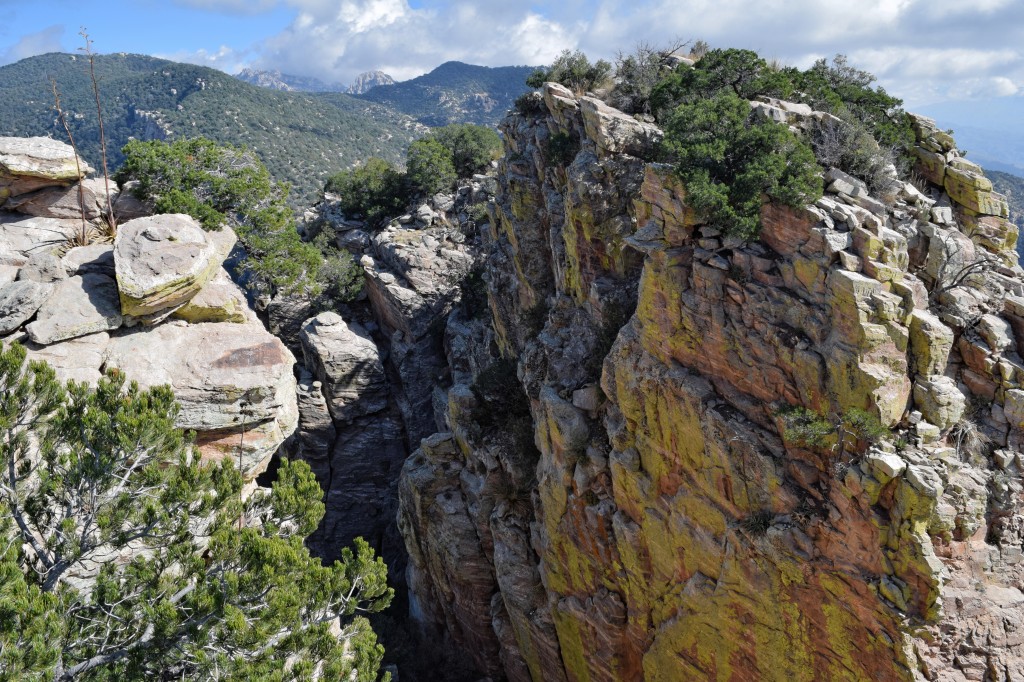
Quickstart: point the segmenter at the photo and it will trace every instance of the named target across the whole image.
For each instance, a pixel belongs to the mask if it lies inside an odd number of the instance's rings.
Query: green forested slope
[[[529,90],[524,81],[536,68],[527,66],[489,67],[471,65],[453,61],[442,64],[428,74],[404,82],[378,86],[358,97],[363,100],[383,104],[413,117],[427,126],[441,126],[453,123],[469,123],[494,126],[502,119],[517,97]],[[335,95],[317,94],[333,103]]]
[[[301,202],[313,198],[327,176],[373,155],[400,162],[410,141],[418,137],[417,127],[409,118],[380,105],[344,95],[333,95],[330,104],[306,93],[282,92],[259,88],[212,69],[139,55],[117,54],[96,56],[111,171],[123,161],[119,149],[131,138],[150,139],[156,137],[205,136],[220,142],[246,145],[256,150],[276,179],[293,184],[293,201]],[[67,138],[56,119],[49,79],[56,78],[65,110],[83,156],[98,170],[100,162],[98,125],[86,60],[80,55],[51,53],[0,67],[0,135],[48,135],[62,140]]]

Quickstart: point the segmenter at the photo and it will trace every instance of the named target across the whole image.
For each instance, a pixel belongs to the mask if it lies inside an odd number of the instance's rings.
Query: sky
[[[807,67],[817,58],[846,54],[851,64],[874,73],[889,92],[903,98],[910,109],[951,102],[975,103],[982,118],[993,100],[1024,112],[1024,0],[629,0],[299,0],[0,0],[0,64],[51,51],[72,52],[83,44],[79,29],[86,26],[97,53],[135,52],[206,65],[234,74],[243,67],[271,69],[346,84],[361,72],[380,69],[401,81],[422,74],[451,59],[488,66],[548,64],[564,49],[581,49],[591,57],[613,60],[618,51],[630,52],[640,40],[656,47],[699,38],[714,47],[743,47],[794,66]]]

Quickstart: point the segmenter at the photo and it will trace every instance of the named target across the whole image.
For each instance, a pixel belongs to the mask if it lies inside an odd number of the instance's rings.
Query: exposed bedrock
[[[700,222],[671,168],[646,159],[658,132],[550,84],[543,93],[549,116],[510,115],[503,125],[506,148],[484,245],[490,314],[474,320],[451,316],[445,343],[450,376],[443,427],[404,463],[398,520],[408,551],[412,615],[427,631],[444,632],[488,675],[515,680],[975,680],[1024,678],[1021,458],[1024,383],[1024,277],[1012,249],[1017,237],[999,195],[926,118],[916,120],[924,186],[902,185],[887,205],[840,171],[825,169],[827,193],[813,205],[797,209],[765,204],[760,240],[743,244]],[[554,133],[580,141],[573,159],[553,158],[548,143]],[[492,386],[498,380],[528,408],[525,426]],[[777,102],[761,104],[797,120],[815,113]]]

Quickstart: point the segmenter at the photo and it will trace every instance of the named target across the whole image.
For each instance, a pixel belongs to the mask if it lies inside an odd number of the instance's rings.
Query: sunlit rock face
[[[760,239],[745,244],[703,223],[671,169],[649,158],[659,132],[551,83],[543,91],[547,114],[509,116],[502,127],[506,147],[485,245],[489,316],[449,319],[445,348],[454,386],[446,391],[446,430],[426,440],[406,462],[400,484],[399,524],[411,558],[407,572],[414,620],[461,645],[483,673],[514,680],[949,680],[1024,679],[1021,625],[1024,525],[1019,447],[1024,427],[1024,364],[1017,348],[1024,332],[1024,277],[1014,254],[1016,230],[1006,219],[1005,201],[928,119],[916,119],[919,186],[899,182],[885,199],[836,169],[824,169],[826,193],[816,204],[797,209],[765,204]],[[513,414],[494,414],[485,389],[501,356],[515,363],[501,380],[529,406],[525,435]],[[778,101],[752,104],[790,125],[817,113]],[[792,417],[796,407],[822,432],[814,437]],[[566,159],[564,135],[579,147]]]

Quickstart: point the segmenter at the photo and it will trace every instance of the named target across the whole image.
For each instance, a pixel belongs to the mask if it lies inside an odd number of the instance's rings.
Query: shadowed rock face
[[[552,85],[544,93],[551,116],[508,118],[503,125],[506,148],[486,249],[491,321],[451,321],[445,347],[455,384],[447,392],[447,432],[428,438],[402,468],[399,522],[410,556],[408,572],[413,619],[447,633],[486,674],[516,680],[949,680],[1024,679],[1022,626],[1024,513],[1019,449],[1024,435],[1024,367],[1017,344],[1024,341],[1024,284],[1000,198],[926,119],[918,119],[918,154],[931,185],[902,187],[887,206],[842,172],[829,171],[826,197],[800,210],[765,205],[760,241],[743,244],[702,223],[670,169],[640,158],[657,134]],[[533,453],[469,386],[498,352],[517,361],[516,376],[530,401]],[[875,441],[862,434],[815,443],[800,437],[778,409],[798,405],[835,425],[865,411],[893,434]],[[547,140],[554,131],[578,137],[581,151],[565,168],[546,159]],[[784,118],[815,115],[775,101]]]

